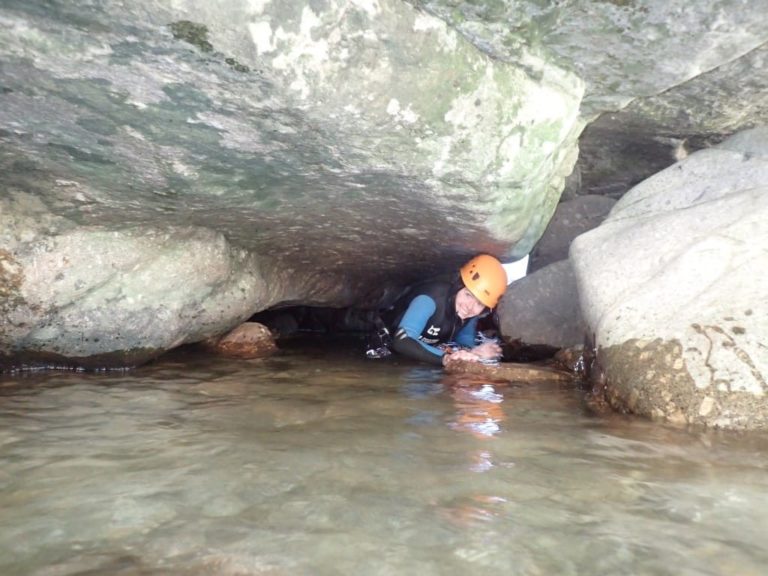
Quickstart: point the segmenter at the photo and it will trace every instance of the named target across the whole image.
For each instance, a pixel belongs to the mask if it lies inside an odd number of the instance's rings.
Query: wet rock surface
[[[765,286],[755,279],[768,275],[768,258],[764,249],[768,242],[768,189],[762,184],[768,176],[768,130],[758,129],[740,134],[717,147],[701,151],[639,185],[622,198],[602,226],[574,240],[571,251],[580,291],[582,309],[590,334],[594,334],[598,360],[610,402],[645,415],[728,428],[766,427],[768,354],[763,343],[768,332]]]
[[[582,342],[574,285],[580,289],[587,332],[596,335],[598,350],[620,350],[629,341],[680,342],[687,372],[709,401],[692,394],[684,418],[729,425],[719,407],[728,406],[723,393],[758,398],[766,371],[764,292],[754,277],[765,275],[764,178],[754,134],[711,149],[734,132],[768,122],[767,81],[768,0],[605,2],[459,2],[443,0],[306,2],[240,0],[153,2],[7,0],[0,8],[0,360],[2,366],[122,367],[150,360],[167,349],[221,335],[261,311],[289,308],[373,308],[414,280],[451,271],[476,252],[490,252],[510,262],[531,252],[531,276],[512,287],[501,310],[505,338],[558,346]],[[576,262],[576,284],[563,255],[572,237],[597,224],[612,201],[642,181],[593,237],[589,259]],[[665,172],[666,184],[645,178],[680,160],[697,158]],[[605,352],[606,374],[621,363],[618,354]],[[749,425],[760,422],[759,409],[744,403]],[[281,332],[299,329],[283,316]]]
[[[521,363],[503,362],[496,364],[485,364],[478,362],[471,362],[460,360],[453,360],[446,364],[445,369],[448,373],[481,375],[493,379],[529,383],[544,381],[554,381],[566,383],[572,383],[576,381],[576,377],[573,373],[557,367]]]
[[[688,371],[681,342],[647,341],[635,340],[621,345],[600,350],[598,355],[599,361],[609,371],[610,377],[604,391],[606,399],[612,408],[678,424],[698,424],[730,429],[768,429],[768,411],[763,397],[741,389],[732,382],[721,381],[715,385],[704,387],[698,385]]]
[[[544,344],[557,347],[575,346],[584,341],[584,325],[579,309],[577,285],[570,261],[566,259],[544,267],[510,285],[498,308],[501,332],[509,339],[520,340],[528,344]]]
[[[224,356],[237,358],[252,359],[268,357],[277,352],[277,347],[271,332],[266,326],[255,322],[246,322],[219,338],[212,338],[205,341],[202,345],[208,350]]]
[[[2,193],[3,311],[18,318],[0,340],[0,352],[11,356],[27,350],[76,357],[142,346],[163,349],[205,338],[237,325],[254,312],[278,305],[344,306],[375,303],[382,292],[430,274],[449,271],[477,251],[522,256],[534,246],[558,200],[563,181],[576,159],[582,79],[542,60],[535,74],[489,57],[439,19],[398,0],[371,3],[188,1],[173,4],[89,2],[6,1],[0,9],[0,57],[3,63],[0,96],[0,166]],[[75,285],[64,302],[48,288],[59,283]],[[38,266],[41,252],[66,265]],[[120,270],[104,285],[105,270]],[[450,233],[451,245],[433,241]],[[182,252],[179,262],[163,254]],[[187,264],[199,253],[200,267]],[[137,285],[150,288],[139,299]]]
[[[245,320],[265,287],[255,258],[246,251],[233,248],[221,235],[204,228],[121,230],[110,231],[94,227],[71,227],[52,236],[34,235],[27,242],[12,236],[14,254],[4,260],[3,287],[9,294],[3,302],[4,312],[0,336],[3,369],[30,366],[130,367],[146,361],[168,349],[226,331],[234,319]],[[6,238],[20,231],[8,225],[2,232]],[[0,215],[0,222],[7,223],[5,212]]]

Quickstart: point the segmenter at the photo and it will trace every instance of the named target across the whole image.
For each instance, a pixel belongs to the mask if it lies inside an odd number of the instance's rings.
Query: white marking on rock
[[[269,53],[275,50],[275,47],[272,41],[273,33],[272,28],[270,23],[266,21],[252,22],[248,26],[249,32],[259,55]]]

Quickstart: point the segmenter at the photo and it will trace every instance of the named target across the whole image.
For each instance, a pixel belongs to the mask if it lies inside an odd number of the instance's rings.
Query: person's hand
[[[460,360],[471,362],[475,362],[479,361],[479,357],[471,351],[467,350],[458,350],[451,353],[444,354],[443,359],[443,364],[444,366],[451,362],[455,361]]]
[[[502,354],[501,347],[497,343],[493,342],[486,342],[473,348],[471,352],[475,355],[480,358],[487,359],[491,359],[496,358]]]

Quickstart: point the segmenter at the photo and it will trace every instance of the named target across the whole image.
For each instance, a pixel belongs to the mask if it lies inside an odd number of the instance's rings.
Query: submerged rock
[[[246,322],[219,338],[210,338],[203,343],[206,348],[214,352],[225,356],[251,359],[268,357],[278,351],[271,331],[264,325],[254,322]]]
[[[472,374],[484,376],[492,379],[531,383],[540,381],[575,382],[576,378],[575,374],[558,368],[528,364],[501,362],[497,364],[485,364],[478,362],[471,362],[460,360],[452,360],[445,365],[445,370],[450,373],[463,374]]]
[[[768,428],[768,349],[764,344],[768,338],[768,291],[763,281],[768,275],[768,178],[768,128],[744,132],[711,149],[701,151],[638,185],[620,200],[602,226],[575,239],[570,252],[579,285],[582,310],[597,351],[598,368],[604,373],[608,396],[614,407],[649,416],[729,428]]]

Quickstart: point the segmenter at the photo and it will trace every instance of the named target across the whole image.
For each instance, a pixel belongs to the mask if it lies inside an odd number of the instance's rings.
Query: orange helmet
[[[507,286],[507,275],[501,263],[494,257],[484,253],[473,258],[462,267],[460,272],[463,283],[478,300],[489,308],[494,308],[505,291]]]

